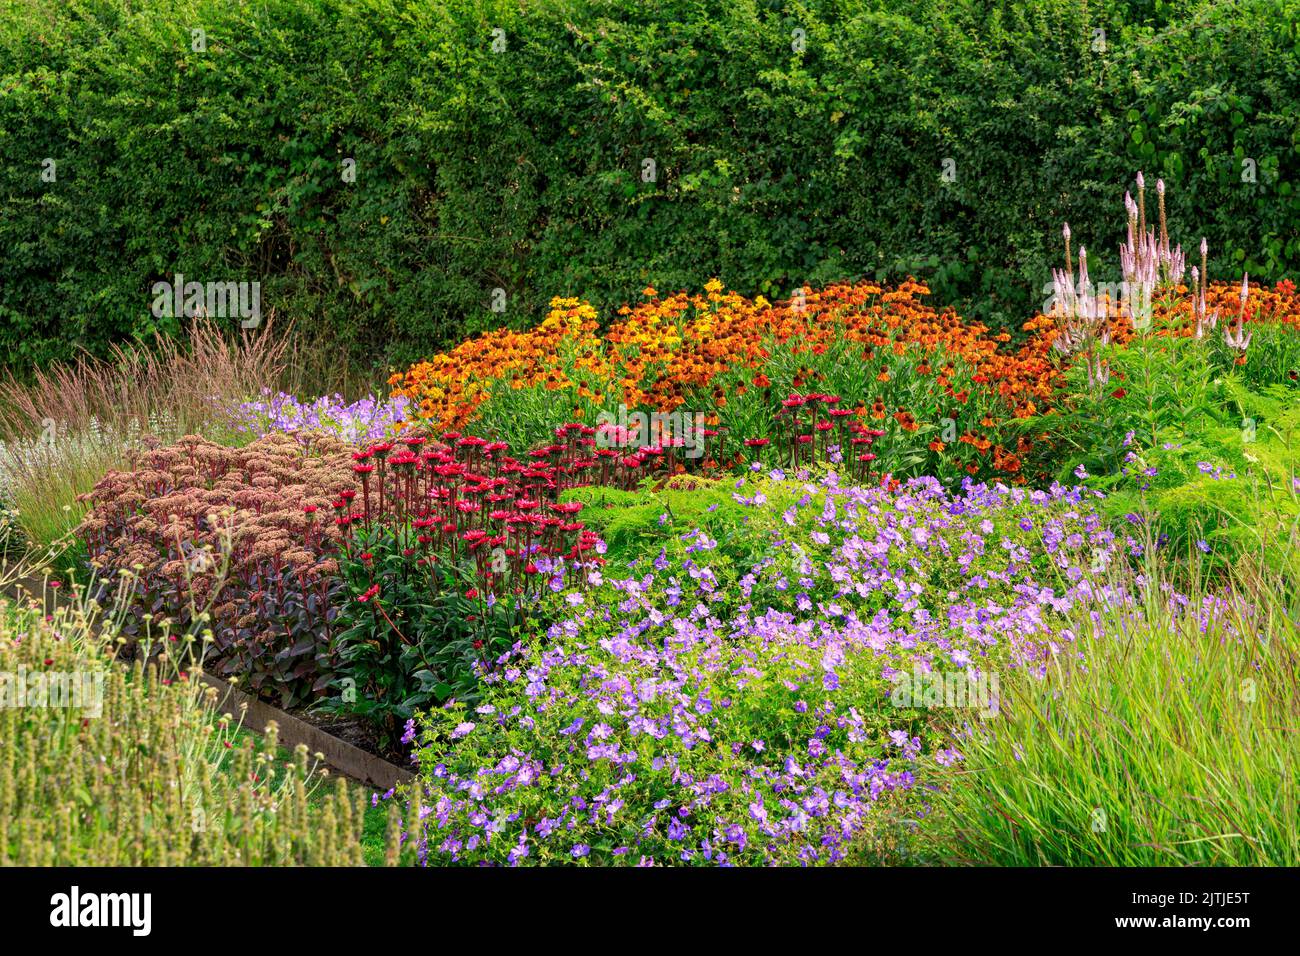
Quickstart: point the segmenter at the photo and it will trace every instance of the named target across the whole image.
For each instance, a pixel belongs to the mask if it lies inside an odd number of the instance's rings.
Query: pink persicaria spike
[[[1165,192],[1165,184],[1162,178],[1157,180],[1157,191],[1158,195],[1163,196]]]
[[[1205,335],[1205,301],[1203,293],[1200,288],[1199,268],[1192,265],[1191,272],[1193,298],[1192,302],[1193,312],[1193,334],[1198,340]]]
[[[1253,333],[1247,332],[1244,323],[1240,323],[1225,328],[1224,334],[1225,342],[1229,347],[1244,353],[1248,349]]]

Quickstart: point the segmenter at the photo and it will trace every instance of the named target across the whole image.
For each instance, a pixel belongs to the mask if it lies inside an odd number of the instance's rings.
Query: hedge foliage
[[[291,318],[351,356],[398,363],[482,327],[536,322],[552,295],[583,295],[607,314],[646,286],[696,289],[712,275],[742,293],[786,298],[799,283],[918,274],[969,316],[1017,326],[1043,300],[1063,218],[1093,254],[1094,275],[1115,272],[1122,210],[1113,197],[1138,169],[1170,180],[1172,232],[1186,244],[1208,235],[1213,277],[1274,279],[1300,266],[1300,197],[1293,188],[1300,146],[1297,0],[1216,3],[1151,0],[812,0],[538,0],[10,0],[0,25],[0,355],[18,367],[178,325],[150,314],[151,284],[180,271],[190,280],[261,280],[263,312]]]

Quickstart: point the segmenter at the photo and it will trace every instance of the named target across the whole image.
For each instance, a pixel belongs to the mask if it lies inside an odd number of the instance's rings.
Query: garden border
[[[218,692],[218,710],[236,715],[240,708],[244,708],[242,726],[263,734],[268,723],[273,720],[277,725],[280,744],[291,748],[303,743],[311,754],[321,753],[326,763],[340,772],[360,782],[385,790],[413,782],[414,776],[411,772],[353,745],[236,688],[219,678],[204,672],[200,679]]]

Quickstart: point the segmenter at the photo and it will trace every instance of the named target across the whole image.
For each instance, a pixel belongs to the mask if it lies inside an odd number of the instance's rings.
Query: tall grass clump
[[[1148,575],[1140,606],[1115,606],[1079,622],[1072,652],[1057,656],[1045,676],[1004,683],[1001,716],[960,731],[963,759],[948,780],[945,800],[953,859],[970,863],[1019,866],[1298,865],[1300,856],[1295,830],[1300,814],[1300,649],[1297,623],[1300,595],[1293,576],[1237,571],[1227,589],[1193,588],[1187,601],[1170,600],[1167,571]]]
[[[154,439],[167,443],[191,433],[231,443],[246,443],[232,424],[240,402],[278,384],[284,373],[292,338],[272,333],[270,320],[257,330],[231,336],[209,320],[196,320],[185,342],[161,336],[149,346],[117,347],[106,360],[86,356],[21,378],[9,372],[0,381],[0,502],[16,513],[15,523],[28,544],[42,550],[59,546],[84,515],[85,506],[78,501],[108,470],[126,468],[133,454]]]
[[[76,601],[47,618],[35,609],[0,602],[0,801],[0,865],[161,866],[192,865],[361,865],[365,796],[340,778],[330,788],[301,745],[286,762],[272,725],[264,737],[239,733],[238,721],[217,712],[215,691],[160,653],[144,654],[128,667],[112,660],[115,624]],[[167,646],[165,627],[157,636]]]

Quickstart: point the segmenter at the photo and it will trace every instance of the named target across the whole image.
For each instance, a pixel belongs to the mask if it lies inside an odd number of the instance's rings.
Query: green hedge
[[[323,342],[371,362],[399,362],[490,324],[535,322],[553,294],[585,295],[605,311],[638,297],[640,287],[697,288],[713,274],[742,292],[786,296],[797,284],[864,275],[929,277],[939,298],[996,324],[1018,324],[1041,300],[1065,218],[1101,272],[1114,271],[1123,213],[1117,196],[1138,168],[1170,180],[1176,238],[1210,238],[1214,276],[1276,278],[1300,266],[1300,197],[1293,189],[1300,142],[1300,51],[1293,0],[1216,3],[1036,0],[991,4],[975,0],[596,0],[580,3],[443,0],[20,0],[7,4],[0,32],[0,352],[19,368],[177,324],[150,315],[151,284],[178,271],[195,280],[261,280],[263,311],[294,318]],[[356,183],[343,182],[343,159],[356,159]],[[42,181],[44,158],[55,159],[57,181]],[[643,160],[655,160],[656,182],[641,181]],[[492,312],[493,289],[505,289],[505,312]],[[1243,159],[1255,161],[1256,183],[1242,181]],[[944,158],[955,160],[955,182],[942,181]],[[195,28],[204,30],[206,51],[191,49]]]

